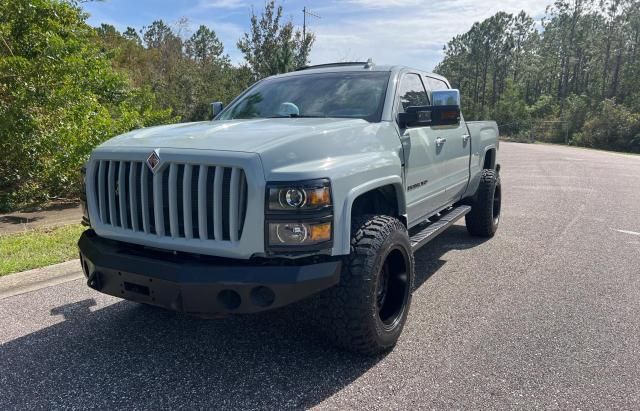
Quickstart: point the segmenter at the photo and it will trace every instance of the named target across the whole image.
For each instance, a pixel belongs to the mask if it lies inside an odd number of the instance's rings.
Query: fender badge
[[[157,169],[160,163],[160,159],[156,151],[153,151],[149,156],[146,161],[147,164],[150,170],[151,170],[154,174]]]

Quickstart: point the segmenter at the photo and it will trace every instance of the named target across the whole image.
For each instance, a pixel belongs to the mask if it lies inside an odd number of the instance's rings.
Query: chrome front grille
[[[120,230],[127,230],[159,237],[208,240],[232,242],[239,241],[242,235],[247,209],[247,186],[246,175],[241,167],[234,167],[173,162],[166,163],[153,174],[144,161],[97,160],[93,162],[94,172],[93,187],[97,213],[101,224]]]

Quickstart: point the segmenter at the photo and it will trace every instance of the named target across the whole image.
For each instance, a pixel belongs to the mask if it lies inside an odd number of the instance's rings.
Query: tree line
[[[192,28],[186,20],[170,24],[159,19],[142,28],[128,27],[122,32],[107,23],[91,28],[78,0],[0,0],[0,211],[57,198],[77,198],[81,185],[79,170],[93,148],[109,138],[135,128],[173,122],[207,120],[211,101],[228,102],[253,82],[270,75],[290,71],[306,64],[314,39],[313,32],[303,36],[290,21],[284,20],[282,7],[273,0],[268,0],[262,10],[249,14],[249,30],[234,44],[245,59],[242,64],[233,64],[213,27],[202,26]],[[502,12],[472,26],[469,31],[450,40],[444,48],[444,58],[436,69],[461,90],[466,119],[496,119],[504,135],[519,139],[536,139],[640,153],[640,0],[559,0],[549,6],[541,23],[523,12],[516,15]]]
[[[270,75],[290,71],[307,63],[314,36],[312,32],[303,37],[290,21],[283,20],[283,7],[270,0],[259,13],[251,11],[249,30],[235,44],[245,58],[245,64],[233,65],[213,27],[201,25],[192,31],[186,19],[173,24],[159,20],[139,29],[128,27],[121,33],[112,25],[89,26],[86,21],[88,16],[76,0],[0,0],[0,154],[0,211],[59,198],[77,198],[81,187],[80,169],[93,147],[108,139],[131,129],[173,122],[205,120],[209,118],[209,103],[213,101],[228,102],[254,81]]]
[[[449,79],[462,92],[465,116],[469,119],[495,119],[502,128],[503,133],[519,139],[535,138],[553,142],[568,142],[576,145],[640,153],[640,57],[638,50],[640,43],[640,0],[560,0],[547,7],[546,14],[538,26],[532,17],[523,12],[516,15],[500,12],[481,22],[475,23],[469,31],[455,37],[445,45],[443,60],[435,70]]]

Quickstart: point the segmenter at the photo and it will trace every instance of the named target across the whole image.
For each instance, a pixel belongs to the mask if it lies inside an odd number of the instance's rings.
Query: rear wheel
[[[482,237],[492,237],[497,230],[500,221],[501,209],[501,186],[499,174],[496,170],[490,169],[484,169],[482,173],[479,186],[471,210],[465,217],[466,224],[468,232],[472,235]]]
[[[363,354],[376,354],[391,349],[396,343],[405,324],[411,301],[411,293],[414,281],[414,260],[406,228],[400,221],[392,217],[378,215],[359,218],[352,225],[351,253],[344,265],[339,285],[325,292],[320,298],[321,307],[317,314],[323,318],[322,326],[336,344],[351,351]]]

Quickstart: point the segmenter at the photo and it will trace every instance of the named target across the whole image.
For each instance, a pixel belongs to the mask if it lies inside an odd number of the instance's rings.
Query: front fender
[[[357,198],[361,195],[380,187],[391,185],[395,188],[397,205],[399,213],[406,219],[406,204],[402,178],[398,175],[391,175],[379,178],[360,185],[349,190],[344,199],[343,208],[342,219],[340,223],[336,220],[336,238],[340,237],[342,241],[340,244],[334,243],[335,254],[345,255],[350,253],[351,217],[352,206]],[[337,235],[338,229],[340,232],[340,236]]]
[[[356,198],[362,194],[376,188],[392,184],[396,189],[398,208],[401,214],[405,214],[406,210],[400,158],[396,151],[383,151],[381,152],[365,152],[293,164],[273,170],[267,174],[267,181],[298,181],[322,178],[328,178],[331,182],[332,193],[334,206],[334,237],[332,255],[344,255],[349,254],[350,244],[351,208]]]
[[[277,145],[260,153],[266,181],[297,181],[328,178],[331,182],[334,211],[334,237],[332,255],[345,255],[349,253],[350,233],[350,217],[353,201],[361,194],[378,187],[393,184],[396,189],[399,210],[404,214],[405,206],[401,161],[402,147],[394,123],[384,122],[367,124],[355,123],[348,127],[325,130],[318,128],[316,137],[284,145]]]

